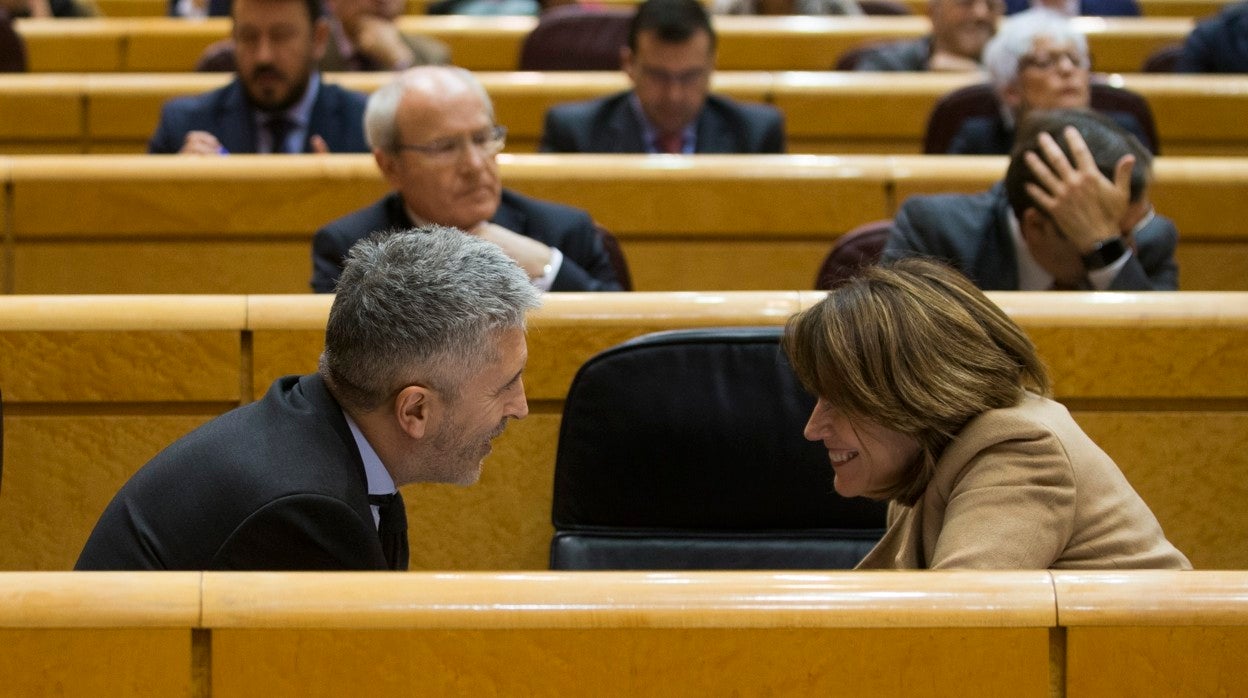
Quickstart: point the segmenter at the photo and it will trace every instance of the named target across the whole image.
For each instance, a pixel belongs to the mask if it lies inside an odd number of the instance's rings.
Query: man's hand
[[[204,131],[189,131],[186,136],[183,145],[178,154],[203,155],[219,155],[227,153],[217,138],[211,133]]]
[[[490,222],[486,221],[477,225],[469,232],[473,235],[496,244],[522,267],[531,279],[543,276],[545,266],[551,263],[551,248],[540,242]]]
[[[357,50],[367,56],[377,64],[392,70],[402,70],[412,66],[417,58],[413,51],[404,40],[395,23],[385,18],[368,14],[360,14],[348,26],[344,26]]]
[[[1041,133],[1038,140],[1043,158],[1034,151],[1024,154],[1025,162],[1040,183],[1030,182],[1026,184],[1027,193],[1050,216],[1080,254],[1089,253],[1101,241],[1123,235],[1120,225],[1129,204],[1130,180],[1135,160],[1133,155],[1124,155],[1116,164],[1113,182],[1106,178],[1099,170],[1085,142],[1075,128],[1067,127],[1063,133],[1073,155],[1073,165],[1066,157],[1054,139],[1047,133]]]

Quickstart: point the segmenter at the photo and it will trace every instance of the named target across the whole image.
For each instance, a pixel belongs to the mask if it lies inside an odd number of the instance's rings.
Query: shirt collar
[[[309,126],[312,108],[319,93],[320,79],[318,71],[312,71],[309,77],[307,86],[303,95],[297,103],[280,113],[293,123],[292,132],[305,132]],[[265,129],[267,121],[277,114],[253,108],[252,113],[254,123],[258,132]]]
[[[344,409],[343,414],[351,431],[363,462],[367,479],[368,491],[369,495],[385,495],[394,493],[397,489],[391,476],[351,416]]]
[[[1036,261],[1021,233],[1020,225],[1013,210],[1007,210],[1011,237],[1015,249],[1019,284],[1018,288],[1023,291],[1040,290],[1048,290],[1052,288],[1055,278]]]

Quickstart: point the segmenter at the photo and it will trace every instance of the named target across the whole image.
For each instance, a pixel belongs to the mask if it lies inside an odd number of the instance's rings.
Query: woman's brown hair
[[[798,378],[807,389],[853,419],[864,419],[918,439],[922,453],[899,483],[884,495],[912,506],[927,486],[936,462],[945,447],[970,419],[988,410],[1016,405],[1028,389],[1047,396],[1051,384],[1034,346],[1023,330],[966,278],[948,266],[929,260],[913,258],[870,268],[829,292],[824,300],[789,319],[783,343]]]

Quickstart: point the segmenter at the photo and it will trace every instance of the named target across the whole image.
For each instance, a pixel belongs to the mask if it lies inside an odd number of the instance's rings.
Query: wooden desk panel
[[[1248,648],[1248,587],[1240,573],[1107,572],[1103,573],[1054,573],[1060,624],[1067,626],[1067,695],[1076,698],[1112,695],[1151,696],[1197,695],[1241,695],[1248,691],[1248,674],[1242,671],[1242,660]]]
[[[228,18],[211,18],[194,22],[167,17],[81,19],[69,24],[51,20],[23,20],[16,25],[27,45],[31,72],[153,72],[190,70],[205,46],[229,34]],[[827,17],[723,16],[713,19],[719,38],[717,67],[722,70],[829,70],[844,50],[873,41],[911,38],[927,34],[931,25],[925,16]],[[474,17],[448,16],[404,16],[397,21],[403,32],[433,36],[449,45],[454,63],[472,70],[516,70],[522,41],[536,23],[535,17]],[[1139,70],[1145,58],[1157,48],[1183,40],[1194,24],[1190,18],[1166,17],[1120,18],[1092,18],[1075,19],[1075,23],[1087,35],[1097,71],[1128,72]]]

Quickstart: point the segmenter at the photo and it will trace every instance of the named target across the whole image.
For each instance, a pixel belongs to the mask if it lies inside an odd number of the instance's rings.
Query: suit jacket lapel
[[[990,289],[1017,290],[1019,285],[1017,252],[1010,230],[1010,209],[1003,182],[997,182],[990,191],[990,200],[991,212],[984,222],[990,227],[980,237],[984,247],[976,252],[973,278],[979,279],[981,288]]]
[[[596,149],[603,152],[626,153],[647,153],[648,149],[643,138],[644,128],[629,103],[631,92],[615,98],[614,108],[610,112]]]
[[[504,191],[500,204],[490,221],[500,226],[517,233],[523,234],[527,225],[527,217],[524,212],[508,203],[508,193]]]
[[[695,130],[696,134],[696,153],[733,153],[738,151],[735,141],[736,134],[718,111],[711,109],[709,101],[703,105],[698,117]]]
[[[239,79],[235,78],[227,87],[219,103],[215,119],[217,123],[216,134],[223,147],[231,153],[256,153],[254,121],[251,107]]]

